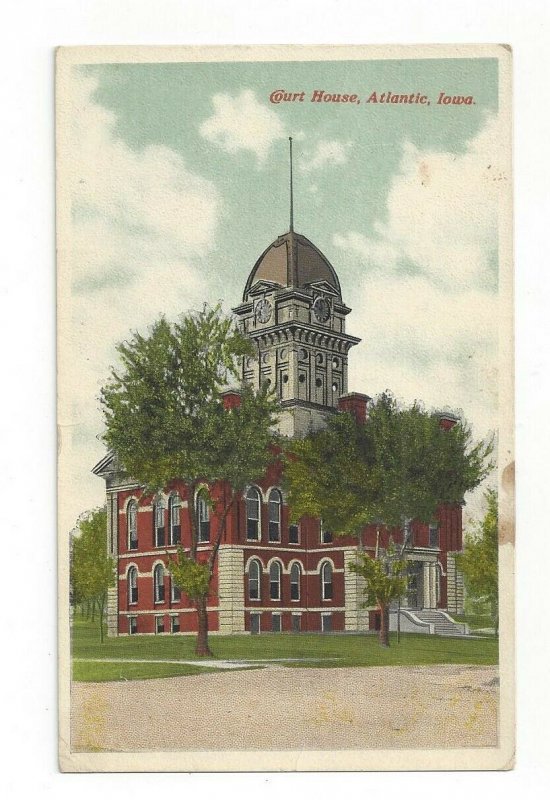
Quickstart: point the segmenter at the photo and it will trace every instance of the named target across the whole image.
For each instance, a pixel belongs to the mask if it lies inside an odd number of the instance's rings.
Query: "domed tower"
[[[247,280],[241,304],[233,310],[240,322],[241,330],[251,338],[257,347],[257,355],[243,360],[243,379],[258,387],[265,381],[275,388],[283,410],[279,426],[280,433],[287,436],[299,437],[324,426],[327,417],[337,409],[340,397],[348,393],[348,351],[361,340],[345,333],[345,319],[351,310],[342,300],[340,284],[335,270],[320,250],[304,236],[293,231],[292,176],[290,230],[276,239],[259,257]]]

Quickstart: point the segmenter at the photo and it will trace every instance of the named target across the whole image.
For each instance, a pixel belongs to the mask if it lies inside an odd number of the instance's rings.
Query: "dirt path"
[[[129,682],[73,684],[71,721],[72,751],[202,750],[237,749],[357,749],[411,747],[447,748],[496,746],[497,737],[498,684],[496,667],[438,665],[421,667],[385,667],[332,669],[270,667],[259,670]]]

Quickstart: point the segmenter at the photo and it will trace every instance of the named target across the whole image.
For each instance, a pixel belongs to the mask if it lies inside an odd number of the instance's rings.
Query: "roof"
[[[250,290],[255,283],[262,280],[271,282],[283,287],[302,289],[307,288],[312,284],[322,282],[328,283],[335,291],[341,300],[341,293],[340,284],[334,269],[328,260],[318,248],[304,236],[293,231],[288,231],[273,242],[260,256],[250,274],[245,287],[243,300],[246,300]]]

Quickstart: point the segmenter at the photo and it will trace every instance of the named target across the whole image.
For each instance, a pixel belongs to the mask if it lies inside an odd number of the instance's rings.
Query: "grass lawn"
[[[477,664],[496,664],[498,660],[498,642],[495,638],[463,639],[413,634],[401,634],[401,642],[397,645],[395,633],[390,636],[391,648],[380,648],[377,635],[299,634],[266,634],[257,636],[210,636],[210,645],[214,658],[235,660],[306,659],[299,662],[287,662],[285,666],[335,667],[438,664],[443,663]],[[106,638],[100,645],[97,625],[78,619],[74,622],[72,633],[73,679],[79,681],[126,680],[196,674],[213,669],[201,666],[201,660],[194,655],[195,636],[142,636]],[[197,661],[197,665],[131,663],[132,659],[172,660],[177,659]],[[103,664],[88,659],[117,659],[117,663],[109,662]]]

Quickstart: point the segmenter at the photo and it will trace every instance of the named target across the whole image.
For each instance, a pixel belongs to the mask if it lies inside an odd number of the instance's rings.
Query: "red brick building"
[[[388,531],[367,527],[360,542],[353,538],[333,538],[318,519],[304,518],[296,525],[290,524],[289,511],[281,484],[281,467],[276,462],[259,483],[247,488],[229,517],[220,550],[208,610],[211,633],[338,631],[362,631],[378,626],[376,611],[363,609],[362,579],[347,568],[361,548],[372,554],[388,544]],[[348,391],[348,352],[360,340],[346,333],[345,322],[351,310],[343,301],[337,274],[326,258],[309,240],[291,230],[268,247],[255,264],[246,283],[242,302],[234,311],[242,329],[256,344],[257,357],[244,360],[242,379],[256,386],[267,380],[274,388],[282,406],[278,430],[287,437],[300,437],[323,426],[331,413],[353,413],[358,420],[366,419],[368,396]],[[196,632],[196,610],[173,585],[165,563],[178,546],[190,547],[188,501],[184,487],[175,483],[156,496],[146,496],[141,487],[120,469],[114,456],[108,454],[92,471],[106,480],[108,523],[108,549],[117,562],[117,581],[108,598],[108,630],[110,634],[172,634]],[[442,611],[462,612],[463,586],[453,555],[462,548],[461,505],[439,508],[436,525],[414,524],[407,552],[409,584],[400,617],[402,629],[453,633],[452,624]],[[209,552],[218,524],[199,492],[199,552]],[[227,392],[225,401],[228,408],[238,401],[238,392]],[[204,487],[201,492],[222,492],[223,486]],[[451,417],[441,416],[442,426],[455,424]],[[400,533],[393,531],[394,541],[399,541]],[[390,622],[395,627],[395,609]]]

